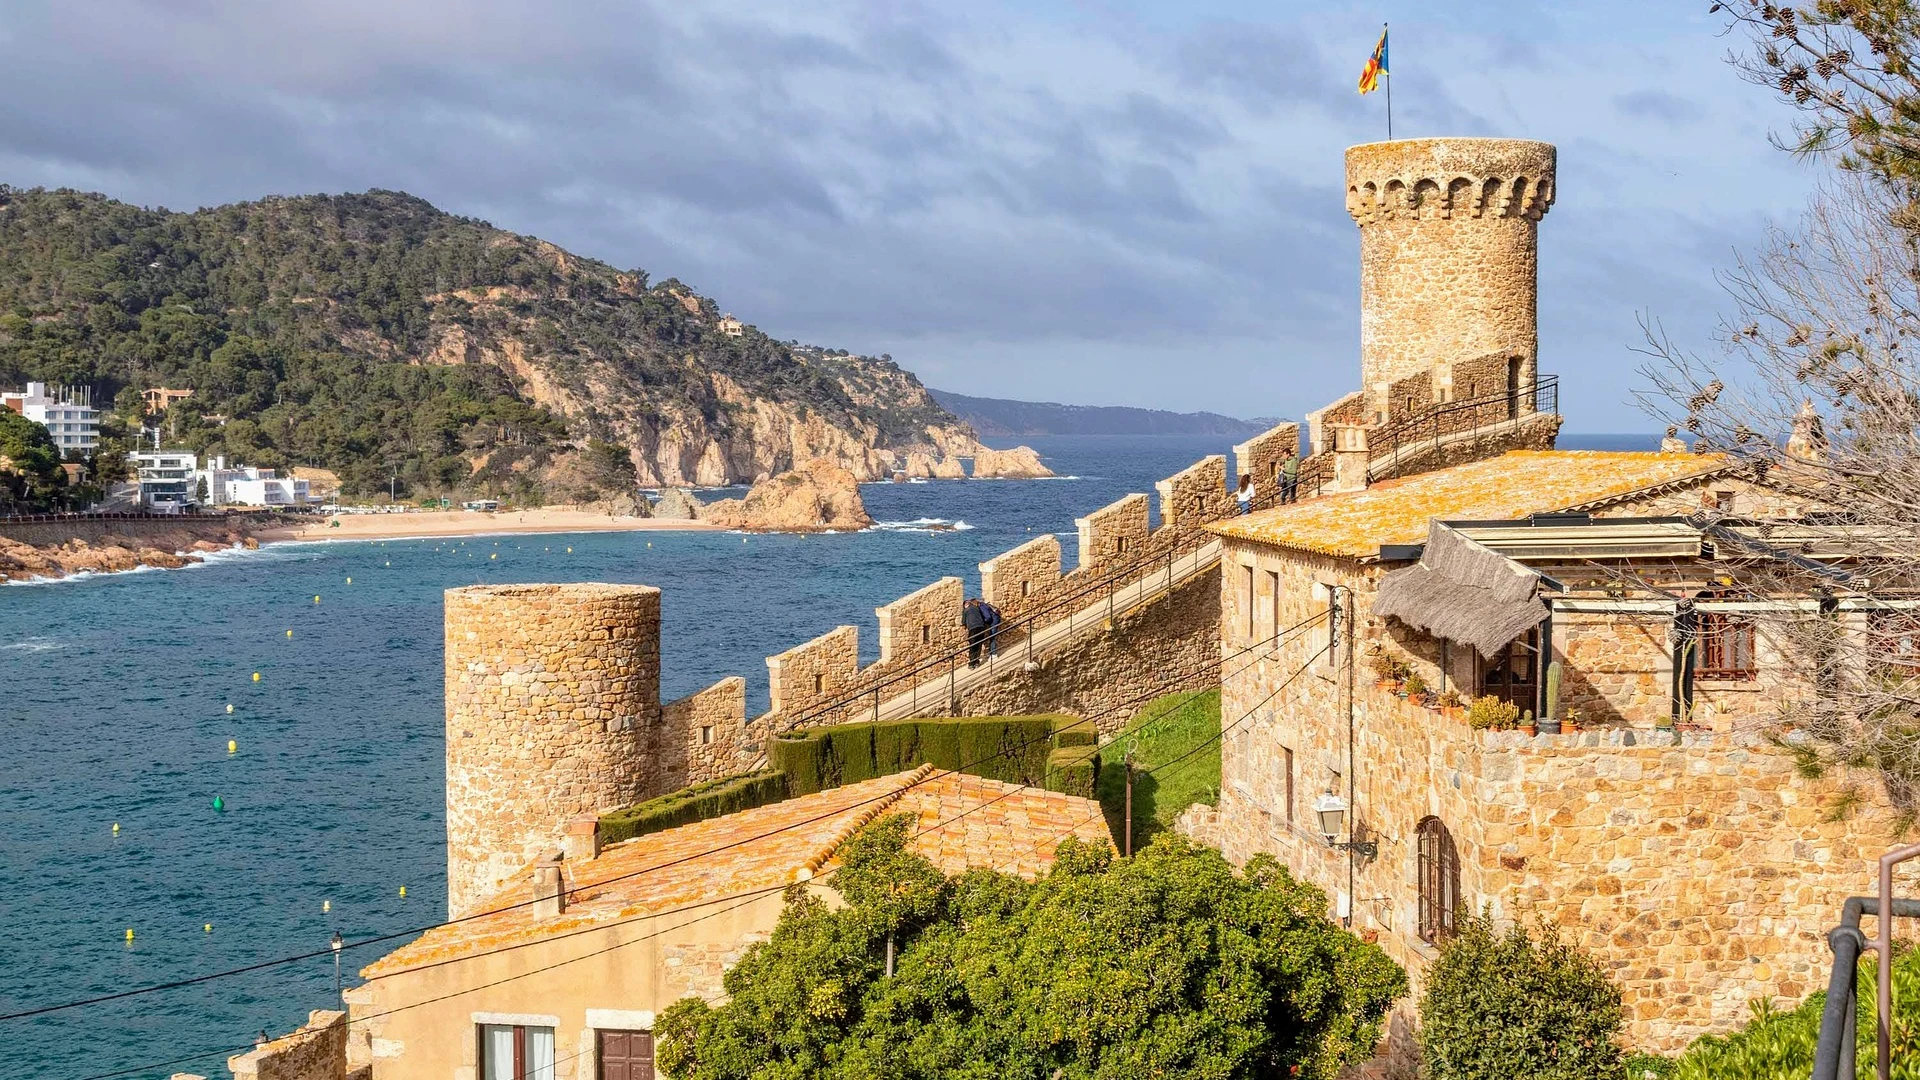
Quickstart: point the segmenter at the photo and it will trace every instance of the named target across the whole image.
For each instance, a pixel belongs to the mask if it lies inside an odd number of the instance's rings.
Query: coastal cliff
[[[51,542],[30,542],[0,534],[0,583],[62,578],[81,573],[115,573],[141,568],[176,569],[201,560],[206,554],[238,546],[259,547],[246,525],[223,521],[189,522],[78,524],[64,528],[65,538]]]
[[[193,390],[167,408],[168,437],[184,447],[269,467],[318,466],[335,472],[347,496],[475,494],[523,502],[588,502],[640,486],[749,484],[824,457],[864,480],[884,479],[916,453],[942,465],[975,449],[974,434],[891,359],[775,340],[679,281],[615,267],[394,192],[267,199],[186,213],[136,207],[93,194],[0,187],[0,383],[84,381],[125,431],[141,424],[139,390],[159,385]]]
[[[697,513],[702,523],[733,529],[788,532],[851,531],[867,528],[874,523],[865,510],[854,473],[828,459],[814,459],[802,469],[783,473],[756,484],[743,499],[726,499],[701,507]]]

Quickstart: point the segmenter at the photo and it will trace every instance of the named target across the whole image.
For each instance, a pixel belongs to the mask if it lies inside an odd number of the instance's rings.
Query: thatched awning
[[[1484,657],[1491,657],[1546,618],[1547,610],[1539,595],[1543,579],[1538,573],[1434,521],[1420,563],[1385,575],[1372,610],[1377,615],[1396,618],[1433,636],[1469,644]]]

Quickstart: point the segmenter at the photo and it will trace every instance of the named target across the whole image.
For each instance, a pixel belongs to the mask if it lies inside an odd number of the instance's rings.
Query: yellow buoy
[[[290,628],[285,631],[285,635],[288,639],[293,637],[293,632]]]
[[[112,831],[116,836],[120,831],[120,824],[116,821],[112,826]]]
[[[391,567],[391,563],[389,559],[385,564],[386,567]]]
[[[135,934],[133,928],[128,928],[125,932],[125,940],[128,942],[133,942]]]
[[[323,900],[323,913],[330,912],[330,900]]]
[[[252,681],[257,682],[261,681],[261,674],[257,671],[252,674]]]
[[[647,541],[646,545],[647,549],[652,547],[652,543]]]
[[[497,553],[491,553],[489,557],[492,559],[497,559]]]
[[[229,714],[234,713],[234,706],[230,704],[226,704],[225,711]]]
[[[313,602],[318,605],[321,601],[321,596],[317,594],[313,598]]]
[[[227,747],[229,754],[233,754],[237,752],[237,740],[230,739],[227,745]]]
[[[203,932],[210,933],[212,928],[210,923],[208,923],[203,925]]]
[[[566,549],[567,554],[568,553],[572,553],[572,549],[569,545]]]
[[[407,887],[401,886],[399,889],[399,896],[404,897],[407,895]]]
[[[345,580],[345,583],[350,585],[352,583],[352,579],[349,575]]]

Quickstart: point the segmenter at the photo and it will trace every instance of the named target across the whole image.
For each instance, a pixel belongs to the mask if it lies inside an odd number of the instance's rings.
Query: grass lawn
[[[1221,778],[1220,729],[1220,692],[1216,689],[1202,693],[1169,695],[1150,702],[1112,740],[1102,745],[1097,793],[1117,845],[1124,845],[1125,753],[1130,739],[1134,749],[1133,840],[1136,851],[1160,832],[1171,828],[1178,815],[1193,803],[1216,804]],[[1164,766],[1157,774],[1147,771]]]

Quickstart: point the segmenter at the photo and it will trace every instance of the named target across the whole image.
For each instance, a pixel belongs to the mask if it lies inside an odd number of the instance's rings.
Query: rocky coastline
[[[0,525],[0,583],[65,578],[76,574],[117,573],[142,568],[177,569],[203,560],[206,554],[236,547],[258,548],[251,524],[222,521],[168,524],[163,528],[137,531],[118,521],[96,532],[92,539],[77,535],[57,543],[31,543],[7,536]]]

